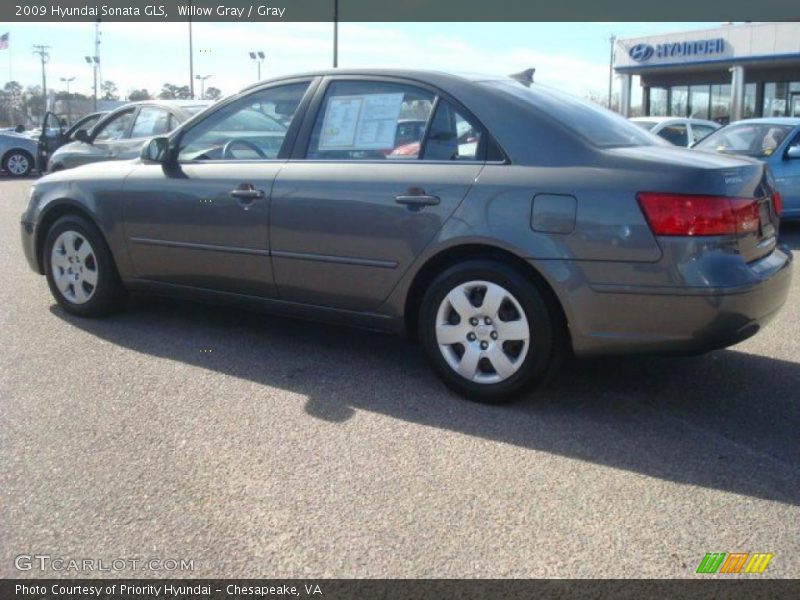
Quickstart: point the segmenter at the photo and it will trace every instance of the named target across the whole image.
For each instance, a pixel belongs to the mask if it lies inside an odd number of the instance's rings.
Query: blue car
[[[782,202],[781,216],[783,220],[800,219],[800,117],[774,117],[770,118],[749,119],[733,123],[718,130],[694,146],[696,150],[720,152],[753,157],[768,163],[776,181]]]

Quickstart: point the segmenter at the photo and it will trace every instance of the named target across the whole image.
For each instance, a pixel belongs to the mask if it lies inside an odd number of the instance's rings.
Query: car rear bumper
[[[42,275],[42,271],[38,262],[36,250],[36,242],[35,235],[36,227],[34,223],[22,221],[21,224],[21,239],[23,251],[27,261],[32,270]]]
[[[568,317],[574,353],[578,356],[631,353],[692,354],[730,346],[754,335],[773,318],[788,298],[792,272],[792,254],[788,248],[779,246],[767,256],[749,265],[755,281],[745,285],[719,288],[705,287],[658,287],[585,283],[569,293],[565,308]]]

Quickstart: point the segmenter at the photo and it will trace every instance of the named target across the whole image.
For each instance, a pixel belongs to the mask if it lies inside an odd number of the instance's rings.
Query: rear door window
[[[433,118],[426,142],[423,159],[428,160],[438,160],[455,161],[464,160],[473,161],[478,160],[482,131],[478,126],[462,114],[448,101],[440,99]]]
[[[692,124],[692,130],[695,143],[703,139],[715,131],[715,128],[707,125],[697,124]]]
[[[139,138],[150,137],[164,134],[170,131],[171,113],[163,108],[146,106],[141,108],[135,120],[131,133],[131,138]]]
[[[423,134],[432,109],[434,96],[431,92],[413,86],[397,83],[373,81],[334,81],[329,86],[313,127],[306,155],[308,159],[347,160],[405,160],[418,158]]]

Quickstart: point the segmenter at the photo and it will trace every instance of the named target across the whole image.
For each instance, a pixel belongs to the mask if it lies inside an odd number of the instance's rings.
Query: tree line
[[[40,124],[45,112],[45,102],[40,85],[23,86],[18,81],[8,81],[0,91],[0,125],[11,127],[21,125],[26,128],[34,127]],[[130,90],[126,97],[122,97],[114,81],[106,80],[98,87],[98,100],[121,101],[137,101],[155,99],[192,99],[191,91],[188,85],[181,86],[170,83],[164,83],[159,93],[153,94],[145,88]],[[92,102],[91,96],[76,92],[58,91],[53,96],[59,108],[56,112],[71,113],[73,109],[80,113],[82,107],[90,106]],[[218,88],[211,86],[205,89],[204,99],[217,100],[222,97],[222,92]],[[81,114],[69,114],[68,116],[77,119]]]

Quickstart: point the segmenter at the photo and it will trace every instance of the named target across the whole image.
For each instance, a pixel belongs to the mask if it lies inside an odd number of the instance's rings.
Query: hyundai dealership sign
[[[683,57],[721,55],[725,50],[725,41],[722,37],[708,40],[672,42],[660,43],[654,46],[646,43],[639,43],[631,46],[628,52],[629,57],[638,63],[644,63],[654,58],[658,59]]]
[[[736,25],[727,25],[706,30],[678,32],[628,39],[616,40],[614,67],[619,72],[631,72],[648,71],[654,68],[699,65],[706,63],[715,63],[719,65],[778,60],[796,60],[800,55],[800,22],[775,22],[771,23],[751,23]]]

